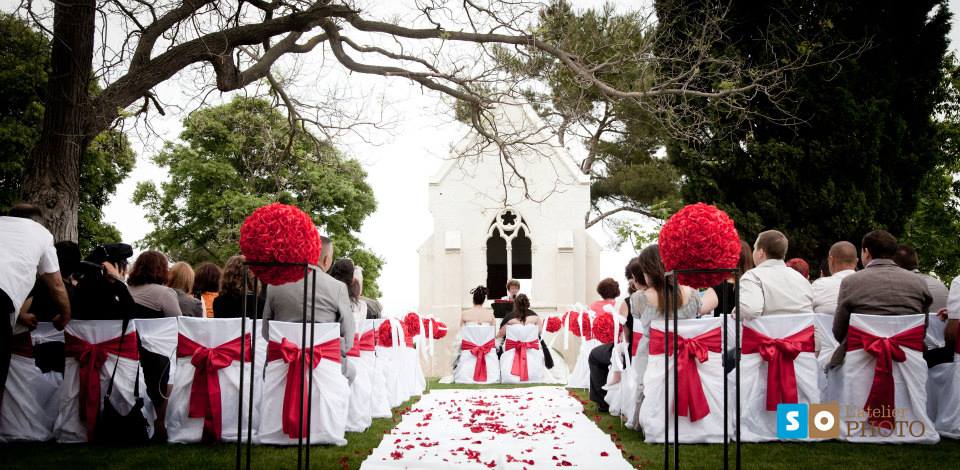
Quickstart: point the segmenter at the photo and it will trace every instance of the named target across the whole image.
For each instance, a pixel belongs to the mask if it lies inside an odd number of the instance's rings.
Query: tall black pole
[[[662,306],[664,314],[664,409],[664,444],[663,469],[665,470],[669,467],[670,459],[670,439],[669,437],[670,429],[669,374],[669,334],[670,330],[669,319],[667,313],[670,309],[669,304],[669,296],[664,296],[664,300],[667,305]]]
[[[741,470],[741,383],[740,366],[741,344],[740,328],[742,319],[740,313],[740,282],[738,276],[735,283],[735,303],[736,313],[735,336],[735,365],[736,369],[735,376],[736,393],[735,426],[735,436],[736,440],[735,451],[735,466],[736,470]]]
[[[297,432],[298,436],[298,445],[297,468],[299,470],[303,469],[303,437],[302,426],[304,414],[303,401],[304,398],[303,375],[305,367],[306,342],[307,294],[308,290],[307,265],[303,264],[303,303],[301,323],[301,353],[299,358],[301,367],[299,398],[299,413],[298,428]]]
[[[246,321],[245,314],[246,307],[244,304],[241,325],[240,359],[241,363],[239,378],[239,392],[237,422],[237,438],[235,462],[235,470],[240,470],[241,466],[243,444],[242,440],[243,406],[244,388],[243,390],[244,378],[243,358],[245,357],[245,344],[244,337],[246,332],[245,325]],[[247,291],[248,267],[245,263],[243,271],[243,291],[245,296]]]
[[[248,399],[246,456],[246,470],[251,470],[252,437],[254,396],[256,377],[256,367],[255,363],[257,324],[256,320],[259,303],[259,298],[258,279],[254,276],[253,283],[254,297],[255,301],[252,314],[250,356],[251,356],[250,367],[249,400]],[[245,275],[244,284],[244,292],[242,309],[242,313],[245,323],[248,312],[247,303],[247,293],[248,281]],[[242,389],[243,383],[241,380],[240,386]]]
[[[312,410],[313,373],[315,357],[314,351],[315,343],[315,312],[316,290],[316,269],[311,269],[312,285],[311,309],[310,318],[310,343],[308,351],[309,355],[309,369],[307,373],[309,374],[307,394],[306,450],[305,468],[309,470],[310,466]]]
[[[674,440],[673,444],[674,448],[674,468],[678,470],[680,466],[679,457],[679,411],[678,407],[679,401],[679,384],[678,363],[679,353],[678,349],[679,335],[678,321],[679,299],[678,291],[679,287],[678,275],[675,271],[672,280],[672,302],[671,302],[673,321],[673,349],[674,367],[673,371],[674,381]]]
[[[724,370],[723,379],[723,469],[728,470],[728,441],[729,437],[728,426],[729,421],[728,410],[728,383]],[[720,296],[720,302],[721,316],[723,323],[722,353],[721,357],[725,357],[726,353],[729,349],[728,332],[728,316],[724,309],[727,299],[726,289],[721,289]],[[722,360],[721,367],[724,367]]]

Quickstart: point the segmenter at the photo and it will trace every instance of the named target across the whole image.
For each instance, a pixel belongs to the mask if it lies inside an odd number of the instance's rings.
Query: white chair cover
[[[478,382],[474,380],[476,367],[478,362],[476,356],[468,350],[461,350],[458,360],[454,379],[455,383],[472,384],[479,383],[488,384],[500,382],[500,364],[496,352],[496,344],[483,356],[486,367],[486,380]],[[467,341],[481,347],[491,341],[495,342],[496,328],[491,325],[471,325],[462,327],[460,332],[462,341]]]
[[[854,442],[899,443],[935,443],[939,441],[939,436],[927,414],[927,366],[921,351],[903,347],[907,359],[903,362],[892,361],[894,388],[894,406],[897,412],[893,433],[868,425],[863,410],[874,380],[876,359],[863,349],[847,350],[844,364],[839,369],[843,384],[840,400],[840,421],[841,439]],[[850,327],[860,329],[878,337],[888,338],[907,330],[924,326],[924,315],[904,315],[900,316],[851,314]]]
[[[817,313],[814,317],[815,334],[818,347],[818,353],[817,358],[818,366],[817,379],[822,401],[827,402],[839,400],[842,383],[837,369],[830,371],[827,368],[836,349],[839,344],[832,332],[834,316],[827,314]]]
[[[564,385],[569,382],[570,370],[564,357],[565,353],[569,354],[564,346],[564,339],[569,334],[564,323],[561,330],[556,332],[550,332],[546,331],[545,326],[548,319],[544,319],[541,331],[541,338],[543,342],[549,350],[554,363],[553,367],[544,371],[543,383]]]
[[[633,396],[631,392],[636,386],[636,381],[629,355],[628,342],[620,342],[614,346],[611,356],[611,366],[607,378],[607,385],[611,382],[616,373],[621,374],[619,383],[603,386],[606,391],[605,399],[609,407],[609,413],[613,416],[622,416],[629,417],[635,412],[636,402],[632,401]]]
[[[945,347],[945,341],[944,332],[945,334],[946,321],[940,319],[937,313],[929,313],[926,333],[925,338],[925,343],[928,349],[933,349]]]
[[[581,335],[580,340],[580,345],[576,363],[573,370],[568,377],[567,388],[576,388],[589,389],[590,383],[590,377],[588,360],[590,354],[594,348],[602,343],[595,339],[585,339]],[[596,314],[591,309],[583,309],[578,316],[582,334],[584,325],[589,322],[592,329],[592,324]]]
[[[252,363],[235,360],[226,367],[217,371],[220,389],[221,417],[221,441],[236,441],[240,386],[243,386],[243,397],[242,432],[245,439],[247,432],[250,394],[249,389],[249,381],[254,380],[254,404],[261,395],[262,374],[253,374]],[[169,442],[190,443],[200,442],[203,436],[204,417],[193,418],[189,416],[192,387],[196,370],[191,362],[192,356],[176,358],[176,374],[173,379],[173,386],[168,402],[166,417],[166,425]],[[205,348],[215,348],[240,338],[242,321],[247,321],[245,328],[251,339],[259,333],[250,331],[252,326],[250,319],[234,318],[197,318],[180,316],[178,320],[178,334],[183,336]],[[255,432],[259,423],[259,407],[253,406],[253,428]],[[240,373],[242,363],[244,368],[244,383],[240,384]],[[262,348],[263,342],[251,342],[255,348]],[[255,350],[255,357],[259,360],[263,353]],[[259,364],[256,369],[262,370]]]
[[[142,411],[148,425],[148,434],[152,436],[153,426],[156,416],[153,405],[146,394],[146,385],[137,360],[123,358],[108,352],[106,361],[99,372],[101,411],[103,405],[102,401],[107,391],[115,365],[116,371],[110,402],[118,412],[125,415],[130,413],[136,402],[134,395],[135,380],[139,380],[139,393],[144,402]],[[64,378],[59,393],[60,398],[59,411],[54,428],[54,434],[57,441],[64,443],[79,443],[88,441],[86,424],[81,419],[79,363],[76,358],[66,357],[65,362]],[[73,320],[65,328],[66,333],[92,344],[100,343],[120,337],[122,329],[122,320]],[[130,321],[127,330],[127,334],[136,333],[136,321]],[[136,342],[134,334],[129,339]]]
[[[374,411],[373,397],[375,357],[375,351],[359,351],[359,357],[350,356],[346,358],[356,372],[355,380],[350,384],[349,401],[349,410],[346,425],[346,432],[361,432],[367,429],[372,423],[372,418]],[[374,320],[364,320],[358,332],[358,339],[365,334],[371,334],[376,335],[375,324]],[[356,341],[354,348],[357,348]]]
[[[311,390],[310,419],[310,436],[311,444],[332,444],[340,446],[346,445],[347,441],[344,436],[351,398],[350,385],[342,372],[341,363],[320,359],[313,370],[313,386]],[[267,362],[264,374],[263,394],[261,401],[261,418],[257,441],[264,444],[285,445],[296,445],[298,440],[283,432],[283,411],[285,390],[289,365],[281,359]],[[270,341],[278,343],[285,339],[302,348],[302,323],[270,321],[269,326]],[[340,328],[338,323],[313,323],[314,344],[318,345],[331,341],[337,341],[339,349]],[[308,345],[311,333],[308,325],[307,334]],[[310,376],[304,375],[305,387]],[[308,416],[306,407],[303,411],[303,417]]]
[[[681,443],[720,443],[723,438],[723,390],[724,370],[722,362],[722,353],[709,351],[705,362],[701,363],[694,360],[701,380],[703,392],[709,406],[709,413],[701,419],[691,423],[689,416],[679,416],[679,439]],[[664,358],[669,361],[668,373],[671,381],[670,396],[670,411],[675,405],[673,401],[673,356],[650,353],[643,378],[644,398],[639,409],[639,423],[645,435],[645,441],[649,443],[664,443],[664,389]],[[683,338],[692,338],[716,329],[722,329],[721,317],[714,318],[679,320],[679,336]],[[651,326],[651,331],[658,330],[662,335],[663,326],[662,321],[656,321]],[[673,416],[671,412],[670,417],[671,442],[673,433]],[[728,424],[732,429],[733,419]],[[644,341],[644,345],[649,345],[649,341]],[[732,406],[732,399],[727,406]]]
[[[0,408],[0,442],[19,441],[47,441],[53,436],[53,428],[57,415],[56,411],[58,403],[55,397],[59,385],[62,380],[57,373],[44,374],[36,365],[32,352],[32,339],[30,333],[24,333],[14,338],[15,349],[10,362],[5,389],[4,399]],[[18,343],[24,347],[17,348]]]
[[[537,325],[511,325],[506,327],[506,341],[517,341],[527,343],[535,341],[538,345],[538,349],[526,349],[526,359],[528,370],[528,379],[525,383],[539,383],[542,379],[545,368],[543,352],[539,347],[539,329]],[[502,383],[522,383],[521,377],[511,373],[517,349],[507,349],[505,345],[500,361],[500,374]]]
[[[747,442],[759,442],[777,440],[777,418],[776,411],[768,411],[766,405],[768,391],[767,384],[769,363],[762,358],[759,352],[741,355],[741,439]],[[770,338],[784,338],[799,333],[808,328],[814,328],[814,314],[799,314],[763,316],[743,324],[743,329],[749,328]],[[818,385],[818,365],[815,353],[811,352],[800,352],[793,362],[797,388],[798,403],[821,403]]]
[[[402,347],[398,349],[399,359],[400,377],[399,386],[405,396],[404,401],[414,396],[420,396],[426,388],[426,382],[420,360],[418,351],[422,346],[424,336],[422,330],[422,319],[417,318],[421,326],[421,332],[412,338],[413,347],[406,346],[406,335],[401,326],[399,334],[403,335]]]
[[[941,436],[956,439],[960,438],[960,353],[955,353],[953,363],[946,363],[937,365],[929,370],[928,387],[928,400],[927,407],[929,416],[934,423],[935,428]]]
[[[377,418],[389,418],[392,416],[391,403],[396,390],[390,391],[390,376],[393,369],[393,357],[390,350],[392,348],[381,345],[379,339],[379,328],[381,324],[389,321],[384,319],[373,320],[374,327],[377,329],[376,340],[376,345],[374,357],[374,365],[372,377],[373,386],[371,399],[372,417]],[[396,386],[395,382],[392,382],[394,387]]]
[[[171,385],[175,376],[176,366],[176,355],[178,332],[178,317],[163,317],[165,318],[147,319],[137,319],[137,332],[144,349],[151,352],[167,357],[170,361],[169,381]]]
[[[390,323],[391,337],[391,345],[387,347],[377,346],[377,369],[385,368],[386,387],[391,408],[399,406],[410,398],[404,377],[406,372],[403,368],[405,364],[403,357],[403,351],[406,347],[404,341],[404,335],[401,322],[395,318],[385,320]]]

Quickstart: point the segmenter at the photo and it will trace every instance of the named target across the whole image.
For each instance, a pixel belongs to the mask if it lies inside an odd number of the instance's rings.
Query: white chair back
[[[375,350],[372,380],[373,385],[371,401],[372,413],[372,417],[377,418],[387,418],[392,417],[391,402],[396,390],[390,390],[390,384],[396,387],[395,379],[391,382],[391,375],[393,359],[390,348],[385,346],[380,342],[379,329],[382,324],[388,320],[383,319],[371,320],[375,329],[376,346]]]
[[[173,379],[173,387],[168,401],[166,421],[169,442],[186,443],[199,442],[203,439],[215,439],[213,428],[208,428],[205,433],[205,417],[193,417],[189,415],[191,399],[205,400],[191,395],[197,369],[192,362],[193,355],[182,355],[182,346],[194,343],[203,348],[226,348],[240,343],[241,322],[246,321],[246,333],[252,340],[244,346],[246,352],[254,342],[255,332],[250,332],[252,320],[239,318],[206,318],[178,317],[178,344],[176,374]],[[254,374],[251,362],[242,362],[238,354],[230,364],[213,374],[220,389],[219,400],[220,416],[211,418],[211,422],[220,422],[220,441],[237,441],[240,389],[243,388],[242,434],[245,439],[247,433],[250,393],[249,388],[250,380],[254,381],[254,403],[260,398],[261,374]],[[259,421],[258,407],[254,406],[253,419],[253,430],[257,429]],[[208,413],[215,415],[216,403],[209,403]],[[239,382],[241,367],[243,367],[244,383]]]
[[[722,328],[721,317],[700,319],[680,320],[678,326],[680,338],[692,339],[705,334],[715,336],[716,347],[709,350],[706,361],[702,362],[692,360],[700,379],[702,392],[710,411],[700,419],[692,421],[690,416],[679,416],[679,438],[681,443],[710,443],[723,442],[723,390],[724,370],[722,362]],[[675,408],[673,401],[673,356],[654,352],[655,335],[663,335],[663,320],[656,320],[651,325],[649,341],[644,343],[649,346],[649,355],[642,380],[645,397],[639,410],[639,424],[644,432],[646,442],[664,442],[664,436],[664,385],[664,375],[668,372],[671,382],[669,411]],[[672,349],[672,339],[666,338],[668,343]],[[664,367],[665,358],[669,367]],[[728,424],[732,428],[732,418]],[[673,418],[671,413],[671,428]]]
[[[350,387],[342,371],[341,362],[325,359],[318,359],[313,370],[313,385],[310,391],[310,444],[323,444],[346,445],[346,440],[344,436],[350,397]],[[300,365],[296,362],[288,363],[284,359],[268,355],[264,376],[263,394],[261,402],[261,419],[258,437],[259,443],[279,445],[297,445],[299,437],[296,431],[300,416],[299,397],[296,386],[288,384],[288,374]],[[311,329],[314,336],[313,345],[327,348],[328,354],[338,358],[340,354],[340,328],[338,323],[306,324],[306,342],[310,345]],[[286,341],[302,350],[303,323],[269,321],[270,342],[277,344],[268,347],[276,347]],[[284,431],[284,417],[289,411],[297,420],[288,426],[287,432]],[[307,419],[307,409],[305,404],[302,413],[303,419]],[[303,374],[302,381],[310,381],[310,375]],[[305,366],[309,368],[309,355]]]
[[[814,313],[808,314],[797,314],[764,316],[742,323],[745,332],[749,329],[766,337],[776,339],[792,338],[794,345],[800,346],[800,336],[809,335],[806,344],[809,350],[800,352],[792,362],[793,378],[796,382],[795,392],[797,401],[785,401],[784,397],[777,398],[775,403],[821,403],[820,392],[818,385],[818,365],[814,350]],[[749,352],[745,349],[741,359],[741,395],[742,399],[741,436],[743,441],[752,442],[772,441],[777,439],[777,422],[776,409],[770,410],[768,406],[768,399],[777,397],[777,390],[770,390],[768,380],[771,363],[764,359],[759,351]]]
[[[890,432],[869,424],[864,409],[874,383],[877,359],[862,348],[849,350],[851,332],[847,337],[848,348],[843,365],[840,369],[843,385],[840,400],[840,421],[841,439],[857,442],[896,443],[934,443],[939,441],[939,437],[927,414],[927,364],[923,358],[922,345],[917,349],[902,347],[905,357],[905,362],[892,361],[892,380],[894,387],[894,410],[890,410],[895,416],[891,425],[894,429]],[[924,326],[925,315],[875,315],[851,314],[850,329],[856,328],[879,338],[889,338]],[[921,332],[920,339],[926,334]]]
[[[144,402],[143,412],[148,424],[148,433],[152,434],[152,427],[155,417],[153,406],[146,394],[146,386],[138,360],[118,356],[107,350],[107,360],[99,370],[100,388],[98,397],[90,397],[99,402],[102,410],[102,400],[107,391],[115,366],[116,374],[110,399],[111,403],[120,414],[129,414],[136,403],[134,386],[139,380],[139,393]],[[65,360],[64,378],[60,391],[60,404],[54,434],[58,442],[88,442],[87,424],[81,421],[81,415],[84,411],[80,402],[80,365],[77,359],[68,355]],[[123,328],[121,320],[73,320],[65,327],[65,334],[91,344],[98,344],[121,337]],[[136,351],[136,325],[134,320],[128,324],[122,347],[126,350],[131,348]],[[66,343],[66,348],[71,348],[69,339]]]
[[[462,347],[458,359],[454,379],[456,383],[472,384],[479,383],[488,384],[500,382],[500,364],[496,352],[495,338],[496,328],[492,325],[469,325],[460,329],[461,344],[468,342],[484,350],[491,342],[495,343],[478,360],[478,354],[484,351],[480,350],[476,354]],[[482,364],[481,369],[481,374],[485,373],[486,379],[482,381],[482,375],[478,377],[477,370],[478,364]]]
[[[36,365],[32,349],[33,341],[30,333],[25,332],[14,336],[12,340],[14,351],[11,357],[5,386],[4,399],[0,408],[0,442],[23,441],[45,441],[51,439],[59,405],[54,398],[62,379],[58,373],[44,374]]]
[[[928,385],[928,400],[927,407],[928,413],[936,429],[942,437],[956,439],[960,438],[960,353],[954,353],[954,362],[939,364],[929,370]]]
[[[506,339],[504,343],[504,349],[500,361],[500,375],[502,383],[537,383],[541,381],[545,370],[544,356],[539,341],[539,329],[537,325],[511,325],[506,327]],[[526,359],[527,379],[523,381],[522,370],[515,370],[515,360],[519,351],[525,351]],[[507,343],[511,341],[527,344],[536,344],[535,348],[524,347],[523,349],[508,349]]]
[[[937,313],[929,313],[928,318],[927,327],[925,339],[925,343],[928,349],[935,349],[945,347],[945,341],[944,332],[945,334],[946,321],[940,319]]]
[[[360,356],[347,355],[346,359],[354,377],[350,385],[350,394],[349,409],[346,426],[347,432],[364,432],[372,423],[372,417],[374,409],[372,401],[375,360],[375,352],[362,350],[358,343],[362,342],[362,337],[376,334],[374,320],[366,319],[359,326],[352,350]]]

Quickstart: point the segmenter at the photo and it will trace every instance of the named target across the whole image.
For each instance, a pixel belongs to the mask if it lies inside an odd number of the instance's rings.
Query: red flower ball
[[[572,311],[568,313],[568,330],[576,336],[588,339],[592,339],[591,328],[591,323],[589,319],[589,314]]]
[[[728,269],[737,267],[740,251],[740,240],[733,221],[726,213],[712,205],[698,203],[685,207],[671,217],[664,225],[659,235],[659,250],[666,271],[685,269]],[[730,276],[729,272],[712,274],[680,274],[679,283],[696,288],[711,287],[720,283]]]
[[[257,209],[244,221],[240,231],[240,248],[247,262],[307,263],[314,264],[318,263],[321,246],[321,241],[311,218],[297,207],[278,203],[273,203]],[[282,267],[250,266],[251,271],[262,281],[270,285],[278,285],[298,281],[304,277],[304,269],[297,267]]]
[[[592,327],[592,332],[595,338],[605,344],[614,342],[614,320],[612,314],[604,312],[606,313],[598,315],[594,320]]]
[[[547,319],[546,327],[545,328],[547,332],[552,333],[556,332],[560,330],[562,326],[562,320],[560,317],[552,316]]]
[[[404,317],[403,321],[404,333],[407,338],[412,338],[420,334],[421,329],[421,325],[419,316],[415,312],[410,312]]]
[[[385,347],[392,347],[392,329],[390,321],[383,321],[378,329],[378,345]]]
[[[446,325],[442,322],[434,320],[434,324],[433,339],[437,340],[441,339],[447,335],[448,329]]]

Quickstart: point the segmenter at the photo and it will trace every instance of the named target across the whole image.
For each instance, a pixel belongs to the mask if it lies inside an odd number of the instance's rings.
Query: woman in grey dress
[[[649,334],[651,325],[656,321],[663,323],[664,319],[663,305],[668,297],[673,295],[673,291],[667,283],[658,245],[654,244],[645,248],[637,258],[637,263],[632,263],[634,278],[645,282],[646,288],[636,291],[630,298],[630,311],[634,318],[633,324],[643,335],[632,364],[641,382],[634,392],[634,397],[638,405],[635,409],[639,410],[639,405],[643,398],[643,388],[642,379],[647,366]],[[679,299],[677,313],[679,319],[694,319],[698,317],[701,306],[701,299],[697,291],[690,287],[681,285],[677,297]],[[628,417],[628,426],[634,427],[637,421],[636,416]]]

